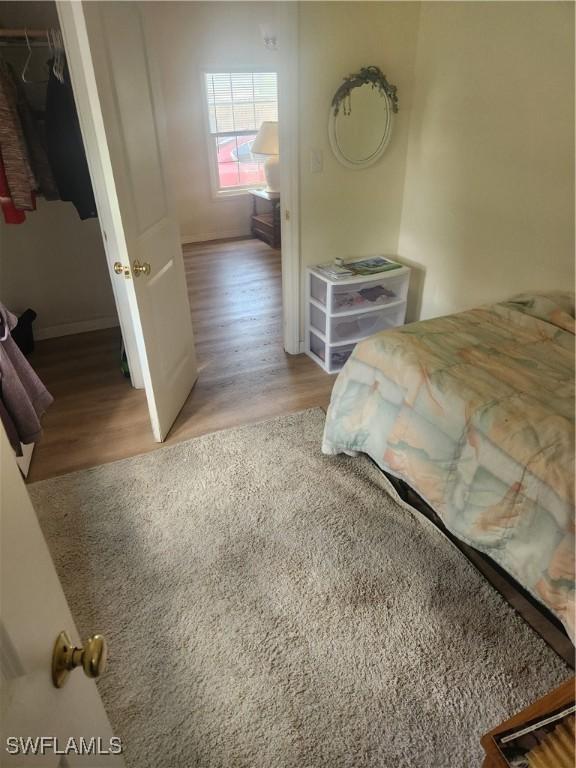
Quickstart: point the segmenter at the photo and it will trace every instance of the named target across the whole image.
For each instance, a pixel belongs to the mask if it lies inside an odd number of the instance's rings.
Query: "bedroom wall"
[[[523,290],[565,288],[574,286],[574,5],[562,2],[437,2],[422,4],[418,41],[415,81],[399,247],[400,255],[423,266],[425,273],[422,296],[412,295],[411,320],[441,315],[506,297]]]
[[[182,239],[186,242],[249,235],[251,203],[247,194],[215,200],[211,191],[202,86],[202,71],[219,71],[267,68],[276,72],[278,53],[265,49],[259,25],[268,23],[275,27],[279,4],[272,2],[170,2],[145,2],[142,6],[161,71],[169,142],[169,173],[177,206]]]
[[[420,4],[409,2],[306,2],[300,4],[299,19],[300,59],[300,92],[299,115],[301,194],[301,254],[302,266],[330,260],[337,256],[348,257],[380,253],[397,254],[398,248],[409,124],[413,101],[412,85]],[[328,136],[328,116],[332,96],[345,76],[370,64],[379,65],[390,81],[398,87],[399,111],[395,117],[391,142],[381,160],[370,168],[358,171],[341,166],[331,152]],[[323,168],[318,174],[311,171],[310,156],[313,150],[322,152]],[[305,269],[302,269],[302,296],[305,297]]]
[[[117,316],[98,220],[81,221],[71,203],[59,201],[46,202],[39,197],[37,211],[29,213],[24,224],[6,226],[0,214],[0,300],[17,313],[31,307],[39,314],[33,328],[38,339],[118,325]],[[0,2],[0,26],[43,28],[58,26],[55,5],[50,2]],[[45,79],[45,49],[34,49],[30,78],[37,81]],[[26,57],[26,49],[3,49],[3,56],[11,61],[17,71],[21,71]],[[44,104],[46,84],[26,85],[27,97],[38,106]]]

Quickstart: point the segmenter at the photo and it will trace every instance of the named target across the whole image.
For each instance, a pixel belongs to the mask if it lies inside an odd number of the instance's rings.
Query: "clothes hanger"
[[[64,84],[65,54],[64,52],[63,41],[60,31],[52,30],[55,53],[54,54],[53,71],[54,75],[60,83]]]
[[[52,43],[49,28],[46,31],[46,40],[49,51],[48,61],[46,63],[47,68],[48,72],[48,78],[50,74],[50,65],[53,59],[54,53],[54,49]]]
[[[31,47],[26,28],[25,27],[24,32],[25,38],[28,49],[28,54],[21,74],[21,78],[24,83],[29,83],[33,81],[28,80],[26,76],[30,63],[32,56],[32,47]]]
[[[33,51],[28,35],[26,27],[24,33],[25,38],[28,49],[28,53],[21,75],[21,79],[25,84],[46,83],[48,79],[44,80],[32,80],[28,79],[27,74],[31,62]]]
[[[49,33],[51,40],[51,46],[52,60],[51,64],[52,72],[56,77],[56,67],[57,63],[58,51],[56,33],[55,29],[50,29]]]
[[[48,31],[50,40],[49,44],[52,58],[51,64],[52,72],[58,80],[58,59],[59,53],[57,35],[55,28]]]

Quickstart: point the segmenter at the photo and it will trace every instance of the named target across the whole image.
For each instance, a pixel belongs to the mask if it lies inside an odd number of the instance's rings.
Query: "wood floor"
[[[334,380],[307,357],[286,355],[282,345],[281,279],[280,253],[257,239],[185,246],[184,256],[199,367],[199,378],[164,445],[214,431],[316,406],[326,407]],[[150,451],[161,447],[152,437],[144,391],[133,389],[120,372],[120,335],[117,328],[38,342],[30,361],[56,400],[43,418],[44,435],[35,449],[28,480],[34,481]]]

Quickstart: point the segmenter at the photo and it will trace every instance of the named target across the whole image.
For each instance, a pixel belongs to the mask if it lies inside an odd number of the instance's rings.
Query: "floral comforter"
[[[326,422],[323,445],[324,453],[367,453],[384,470],[406,481],[438,514],[453,534],[491,557],[561,620],[574,640],[574,296],[567,294],[526,294],[505,302],[380,333],[358,344],[335,384]]]

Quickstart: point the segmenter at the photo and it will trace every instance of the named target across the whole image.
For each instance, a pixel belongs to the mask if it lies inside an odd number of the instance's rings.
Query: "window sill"
[[[246,196],[250,194],[250,192],[256,189],[265,189],[265,184],[260,187],[238,188],[227,191],[212,191],[212,199],[216,201],[224,201]]]

